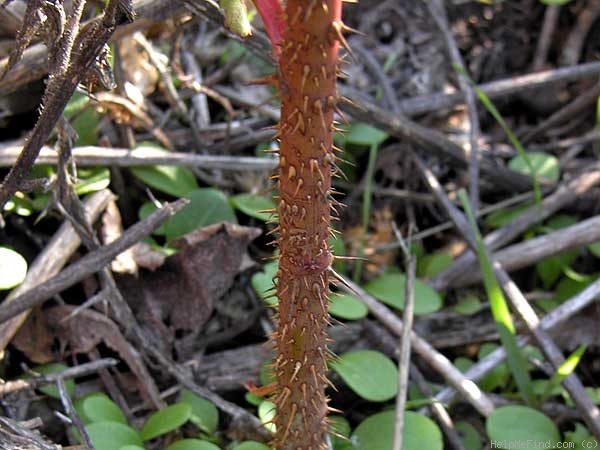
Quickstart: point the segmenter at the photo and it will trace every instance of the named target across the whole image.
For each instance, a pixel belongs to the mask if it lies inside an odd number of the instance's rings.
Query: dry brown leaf
[[[69,353],[87,353],[94,349],[98,344],[103,343],[116,352],[136,376],[139,381],[138,388],[147,395],[147,398],[155,398],[156,394],[149,391],[149,386],[153,386],[152,379],[142,362],[140,354],[125,338],[116,324],[109,318],[99,312],[89,309],[82,310],[68,320],[64,319],[74,312],[76,307],[69,305],[59,305],[44,311],[49,330],[58,338],[64,351],[68,349]]]
[[[228,223],[220,223],[196,230],[174,241],[172,245],[179,249],[178,253],[165,259],[164,264],[152,272],[141,271],[138,277],[126,276],[119,279],[120,288],[141,322],[166,351],[174,337],[166,324],[174,329],[185,330],[197,329],[207,322],[213,312],[215,302],[229,290],[241,268],[248,244],[261,233],[260,229],[240,226]]]
[[[54,360],[53,346],[54,342],[54,335],[50,332],[45,314],[41,312],[39,308],[36,308],[29,317],[20,329],[11,342],[19,351],[23,352],[28,359],[38,364],[43,364],[48,363]]]

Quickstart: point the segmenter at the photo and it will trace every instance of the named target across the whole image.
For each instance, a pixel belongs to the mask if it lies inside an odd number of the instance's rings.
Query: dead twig
[[[546,7],[542,27],[536,48],[532,67],[535,72],[541,70],[546,63],[549,50],[560,13],[561,7],[560,5],[550,5]]]
[[[443,34],[447,49],[459,82],[460,89],[466,99],[469,121],[469,193],[471,208],[475,211],[479,209],[479,156],[478,141],[481,133],[477,108],[476,96],[472,87],[465,77],[467,71],[464,62],[450,28],[444,3],[440,0],[431,0],[425,2],[437,25]]]
[[[408,388],[408,384],[411,350],[411,334],[413,325],[414,311],[414,288],[416,268],[416,259],[414,254],[410,250],[410,227],[408,243],[405,243],[395,223],[396,222],[392,222],[394,231],[396,238],[401,244],[406,272],[405,298],[402,321],[403,321],[403,327],[400,339],[400,346],[398,362],[398,391],[396,399],[396,404],[394,428],[393,450],[402,450],[403,444],[404,416]]]
[[[93,450],[94,447],[90,437],[82,421],[74,407],[66,388],[64,380],[62,377],[58,377],[56,381],[62,405],[73,426],[76,428],[83,440],[86,446]]]
[[[116,16],[121,7],[126,4],[119,0],[111,0],[106,7],[104,14],[91,22],[77,33],[77,38],[74,37],[75,30],[67,27],[65,33],[59,38],[60,49],[49,73],[56,76],[50,77],[43,99],[43,107],[40,115],[21,153],[0,187],[0,212],[4,207],[5,203],[19,188],[21,184],[28,174],[43,145],[48,138],[68,102],[78,85],[88,73],[105,47],[116,26]],[[76,11],[69,21],[67,26],[76,27],[79,23]]]
[[[455,450],[466,450],[458,433],[448,412],[441,402],[434,400],[429,406],[429,408],[440,425],[450,444]],[[433,392],[429,384],[425,378],[415,365],[411,363],[410,368],[410,375],[417,385],[420,391],[426,396],[433,399]]]
[[[59,378],[66,379],[72,379],[87,376],[100,370],[117,365],[118,361],[112,358],[104,358],[95,361],[82,364],[69,368],[57,373],[36,376],[26,379],[21,379],[10,381],[0,384],[0,397],[11,393],[26,389],[35,389],[45,385],[56,383]]]
[[[196,154],[165,151],[154,148],[143,148],[131,149],[109,148],[93,146],[75,147],[72,154],[77,166],[96,166],[101,165],[123,167],[134,167],[142,165],[173,165],[213,169],[243,171],[268,171],[277,167],[278,158],[245,157],[241,156],[200,155]],[[19,144],[2,144],[0,148],[0,167],[8,167],[14,164],[18,156],[20,149]],[[56,164],[58,160],[58,155],[52,148],[44,146],[34,164]]]
[[[496,252],[493,256],[502,266],[507,271],[514,271],[534,264],[544,259],[566,251],[594,243],[600,240],[600,215],[583,221],[576,224],[508,247],[503,250]],[[481,274],[474,264],[469,266],[461,276],[451,282],[447,287],[460,287],[475,283],[481,279]]]

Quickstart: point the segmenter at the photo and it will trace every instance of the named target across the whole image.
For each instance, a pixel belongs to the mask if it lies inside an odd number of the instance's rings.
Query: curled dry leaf
[[[153,385],[150,375],[142,362],[140,354],[125,338],[116,324],[109,318],[99,312],[89,309],[82,310],[69,319],[65,319],[75,311],[75,307],[70,305],[61,305],[44,310],[44,316],[50,333],[59,340],[62,351],[67,351],[74,354],[81,353],[87,353],[95,349],[98,344],[103,343],[108,347],[115,351],[128,366],[139,381],[138,389],[148,397],[152,399],[156,398],[156,393],[150,392],[149,387]]]
[[[11,342],[19,351],[23,352],[28,359],[37,364],[45,364],[55,360],[55,356],[53,350],[54,337],[48,328],[47,319],[45,315],[41,313],[39,308],[36,308],[19,330]]]
[[[176,254],[165,259],[163,264],[152,272],[140,271],[139,277],[127,276],[119,278],[119,284],[125,297],[140,320],[163,347],[174,338],[166,325],[170,325],[173,329],[186,330],[198,329],[210,318],[215,304],[232,286],[235,276],[240,272],[248,244],[261,233],[260,229],[225,223],[220,223],[196,230],[172,242],[173,246],[179,250]]]

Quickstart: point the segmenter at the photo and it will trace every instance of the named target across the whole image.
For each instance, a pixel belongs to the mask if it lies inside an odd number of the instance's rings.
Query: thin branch
[[[70,419],[72,424],[77,430],[88,448],[93,449],[94,446],[88,433],[82,421],[74,407],[66,388],[66,387],[63,377],[58,377],[56,381],[61,401],[66,413]]]
[[[400,341],[400,347],[398,367],[398,393],[396,399],[396,405],[393,446],[393,450],[402,450],[403,444],[404,414],[408,389],[408,384],[411,350],[411,334],[413,326],[414,310],[414,290],[416,266],[416,259],[414,254],[410,250],[410,236],[409,243],[402,246],[406,270],[405,299],[403,313],[403,326]],[[404,241],[394,221],[392,222],[394,231],[396,238],[400,243]]]
[[[76,147],[72,151],[72,155],[77,165],[82,167],[104,165],[102,166],[134,167],[144,165],[173,165],[213,169],[243,171],[267,171],[276,168],[278,163],[278,158],[230,156],[219,156],[172,152],[151,148],[126,149],[91,146]],[[20,144],[1,144],[0,149],[0,167],[8,167],[14,164],[20,152]],[[56,164],[58,160],[58,155],[52,148],[44,146],[34,164]]]
[[[427,0],[425,2],[430,12],[441,31],[444,37],[447,49],[451,59],[458,78],[460,89],[466,99],[469,121],[469,150],[470,154],[469,161],[469,195],[471,207],[474,211],[479,210],[479,156],[478,141],[481,133],[477,108],[476,96],[472,87],[468,81],[464,78],[464,73],[468,73],[454,37],[451,31],[444,3],[440,0]]]
[[[26,389],[35,389],[45,385],[56,383],[59,378],[66,379],[72,379],[87,376],[100,370],[109,367],[117,366],[118,360],[111,358],[104,358],[95,361],[82,364],[64,370],[60,372],[37,376],[26,379],[19,379],[10,381],[0,384],[0,397],[15,392]]]

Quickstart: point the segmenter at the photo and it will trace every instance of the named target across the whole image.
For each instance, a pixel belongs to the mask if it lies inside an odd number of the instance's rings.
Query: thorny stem
[[[343,26],[341,20],[341,0],[288,0],[285,8],[283,38],[280,48],[278,79],[282,104],[279,132],[280,141],[279,202],[279,271],[277,275],[277,294],[279,301],[278,327],[273,336],[277,353],[274,369],[277,377],[277,390],[274,397],[277,413],[274,421],[277,429],[273,445],[278,450],[319,450],[327,448],[327,400],[325,394],[327,379],[328,274],[333,258],[329,246],[331,195],[331,170],[335,157],[333,153],[333,119],[335,107],[338,49]]]

